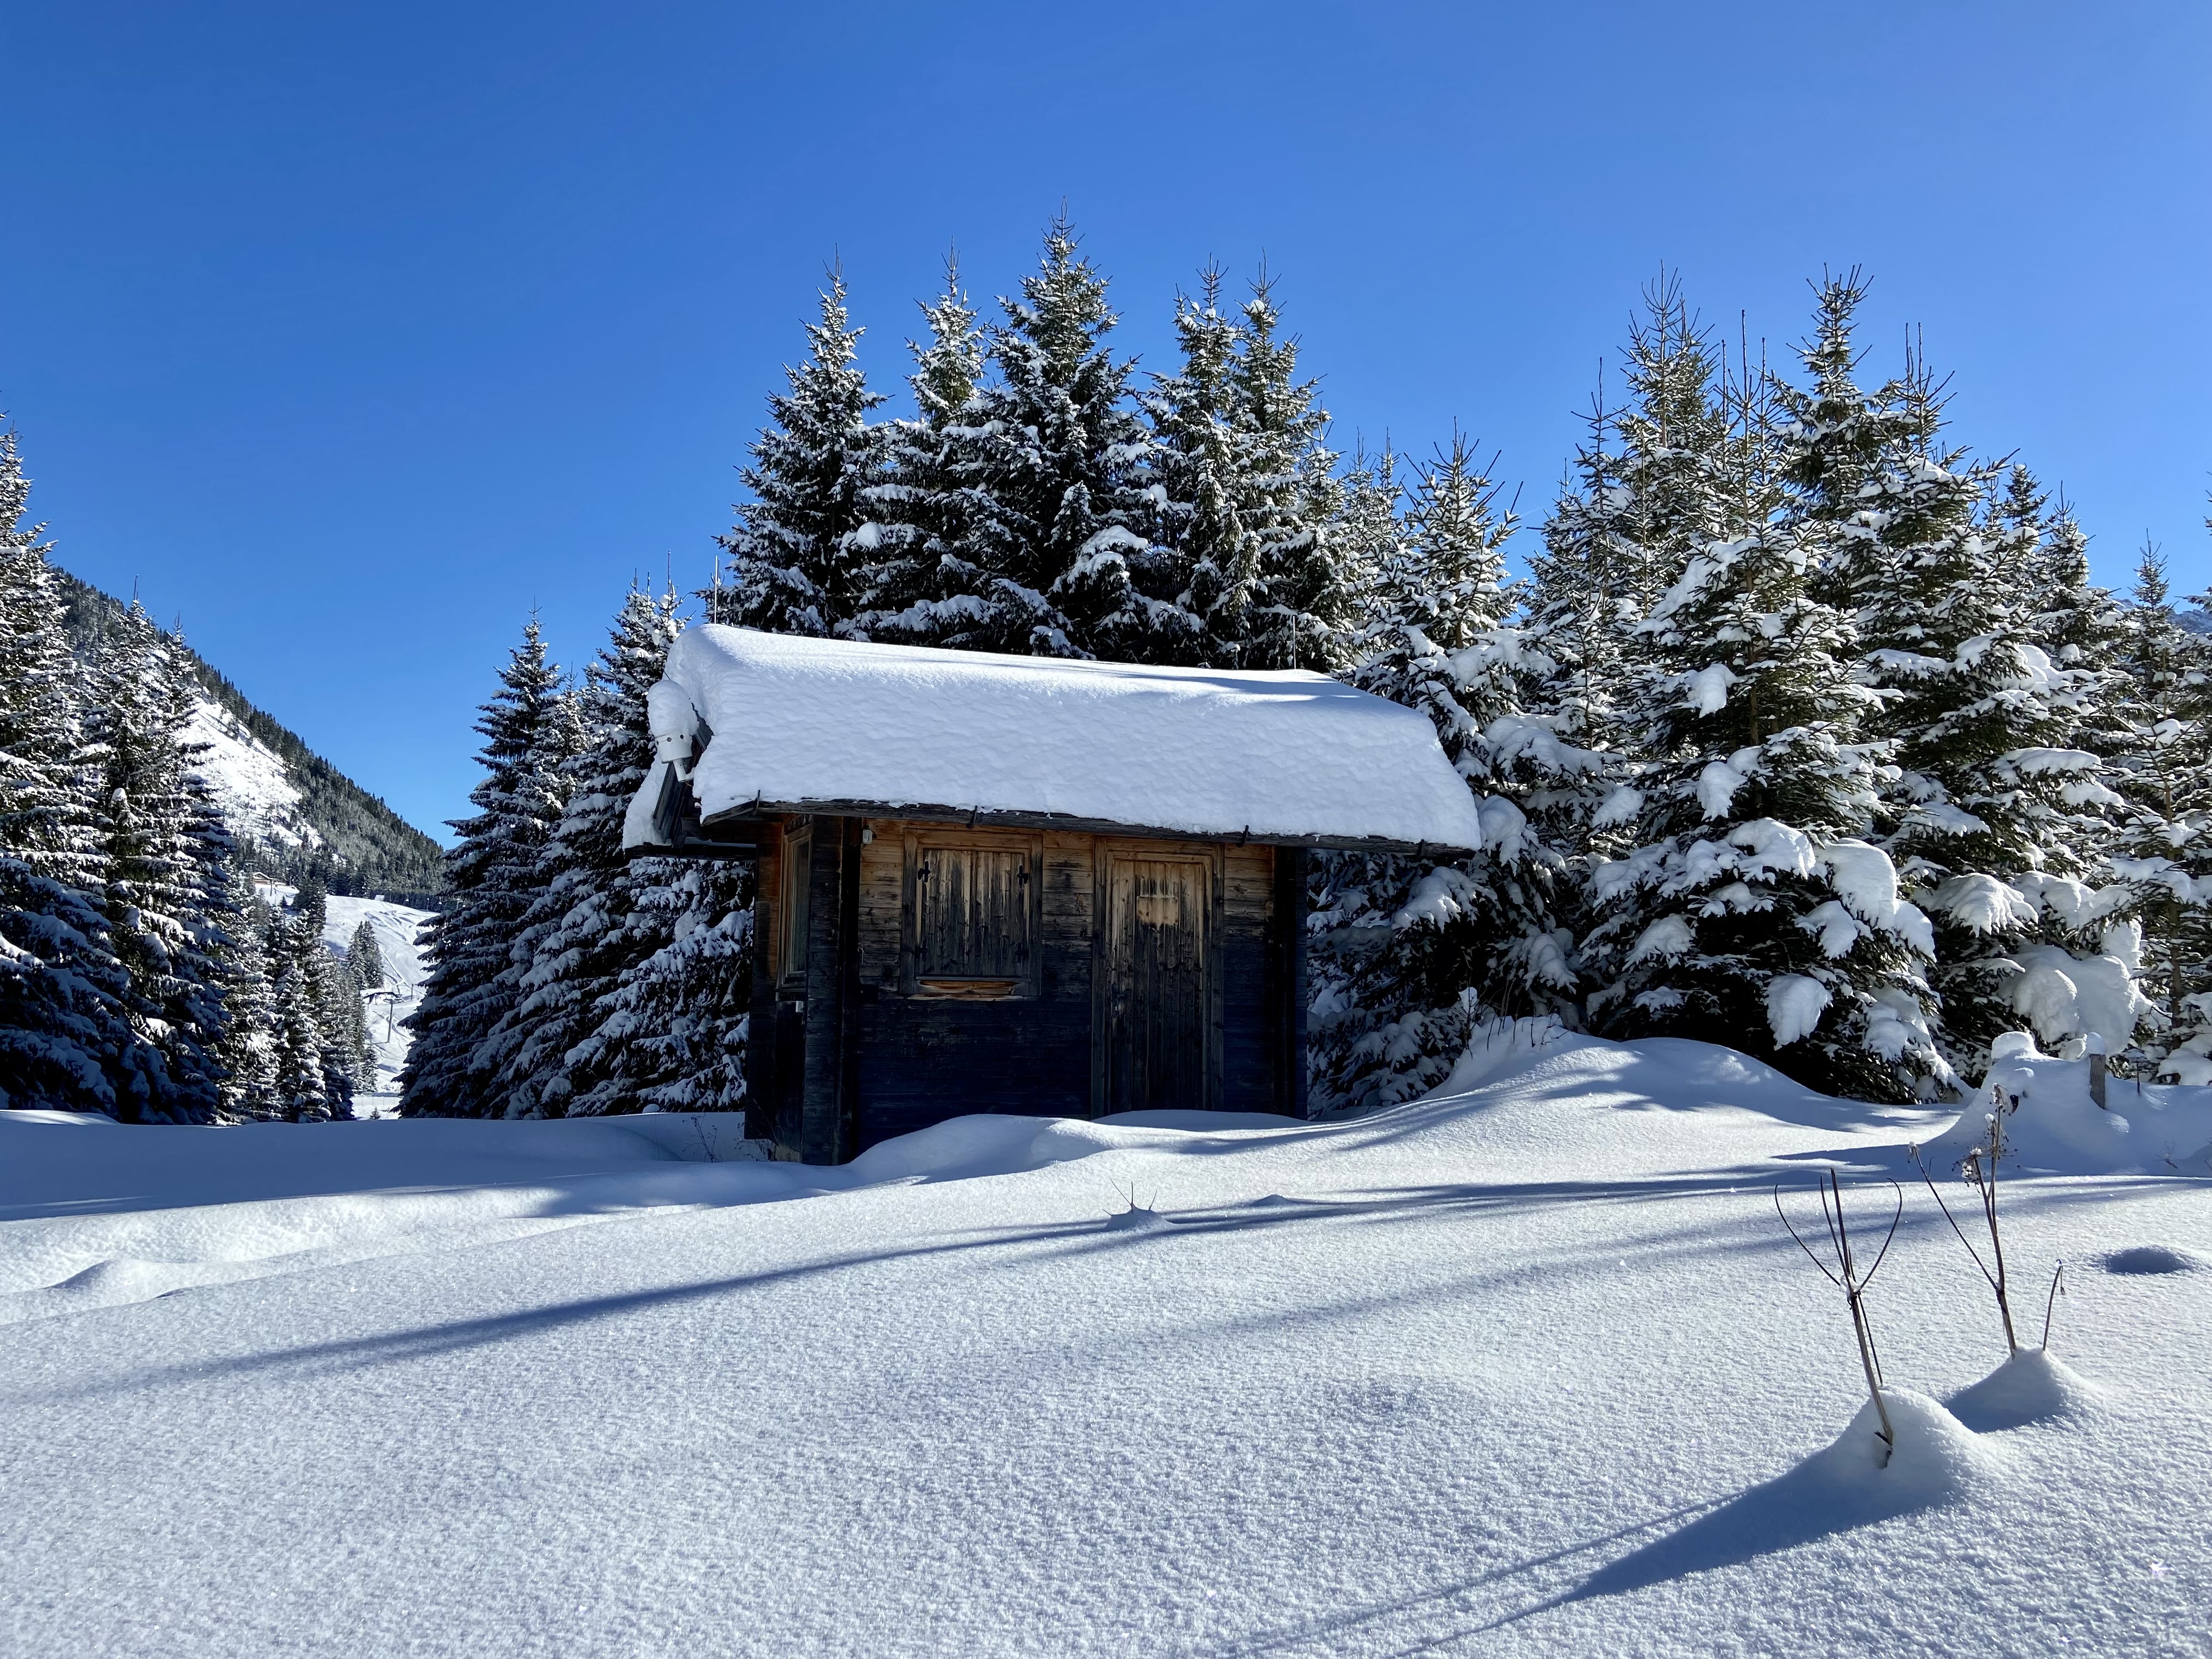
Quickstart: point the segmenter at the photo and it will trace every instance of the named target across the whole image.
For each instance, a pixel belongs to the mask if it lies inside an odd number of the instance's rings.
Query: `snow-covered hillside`
[[[233,831],[266,844],[291,848],[318,848],[324,840],[301,812],[301,791],[292,782],[283,757],[257,738],[233,714],[204,696],[198,699],[186,740],[208,746],[198,769]]]
[[[377,1055],[378,1088],[356,1097],[356,1113],[365,1116],[388,1114],[396,1103],[398,1075],[404,1065],[412,1036],[403,1024],[419,1004],[428,969],[417,947],[421,930],[432,913],[380,899],[329,895],[323,940],[335,956],[348,950],[362,921],[367,919],[377,939],[386,981],[385,988],[368,993],[370,1037]]]
[[[1360,1121],[965,1118],[882,1146],[840,1170],[733,1160],[728,1120],[376,1123],[189,1130],[0,1114],[0,1393],[2,1653],[1220,1656],[2201,1654],[2211,1648],[2212,1186],[2201,1152],[2166,1176],[2008,1176],[2008,1261],[2036,1293],[2064,1256],[2054,1354],[2008,1367],[1990,1298],[1923,1189],[1907,1184],[1904,1227],[1870,1293],[1898,1447],[1879,1468],[1845,1309],[1776,1221],[1776,1182],[1808,1218],[1814,1174],[1840,1168],[1856,1219],[1886,1221],[1909,1140],[1932,1140],[1948,1116],[1828,1100],[1725,1049],[1569,1042],[1428,1101]],[[2051,1061],[2021,1060],[2044,1116],[2095,1111]]]

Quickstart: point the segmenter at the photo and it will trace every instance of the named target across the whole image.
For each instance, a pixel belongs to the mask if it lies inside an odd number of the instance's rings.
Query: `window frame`
[[[776,959],[775,981],[779,995],[786,1000],[805,996],[809,955],[814,823],[809,819],[784,823],[778,854],[776,930],[774,942]]]

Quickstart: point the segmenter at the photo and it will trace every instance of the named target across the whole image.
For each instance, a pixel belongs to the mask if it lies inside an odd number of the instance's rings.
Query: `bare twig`
[[[2057,1295],[2064,1293],[2063,1284],[2063,1262],[2062,1259],[2054,1269],[2051,1288],[2046,1298],[2046,1311],[2044,1323],[2041,1346],[2044,1352],[2048,1354],[2052,1313]]]
[[[1835,1263],[1832,1268],[1807,1242],[1790,1219],[1782,1203],[1778,1182],[1773,1194],[1778,1214],[1801,1249],[1830,1282],[1844,1291],[1852,1322],[1866,1382],[1881,1424],[1879,1463],[1886,1467],[1894,1449],[1893,1428],[1887,1409],[1879,1354],[1864,1303],[1864,1292],[1881,1265],[1901,1224],[1903,1188],[1892,1181],[1895,1200],[1893,1216],[1882,1243],[1871,1265],[1861,1271],[1850,1240],[1838,1176],[1832,1167],[1819,1189],[1824,1221]]]
[[[1958,1222],[1915,1146],[1911,1157],[1948,1223],[1989,1285],[1998,1305],[2009,1355],[2016,1357],[2019,1352],[2014,1323],[2009,1306],[2008,1285],[1999,1224],[1997,1170],[2002,1146],[2002,1123],[2010,1105],[2002,1091],[1992,1085],[1987,1144],[1977,1146],[1960,1164],[1960,1174],[1977,1192],[1991,1242],[1994,1267],[1985,1261]]]

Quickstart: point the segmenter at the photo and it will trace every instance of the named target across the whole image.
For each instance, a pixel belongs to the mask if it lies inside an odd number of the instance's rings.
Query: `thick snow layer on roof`
[[[750,805],[804,810],[811,804],[1032,815],[1203,836],[1349,844],[1382,842],[1474,848],[1481,843],[1475,803],[1420,714],[1317,674],[1160,668],[820,641],[705,625],[678,639],[651,705],[657,738],[688,738],[694,709],[714,733],[691,777],[702,818]],[[640,801],[648,810],[664,782],[657,768]]]

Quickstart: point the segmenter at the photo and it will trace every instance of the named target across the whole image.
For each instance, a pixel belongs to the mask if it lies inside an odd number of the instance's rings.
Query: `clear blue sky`
[[[1242,274],[1265,255],[1346,445],[1356,430],[1421,452],[1456,422],[1484,439],[1540,518],[1604,356],[1661,261],[1680,270],[1705,317],[1784,345],[1802,331],[1808,275],[1857,263],[1873,273],[1869,373],[1893,368],[1909,323],[1955,380],[1956,436],[1987,453],[2013,451],[2079,502],[2104,580],[2124,581],[2145,531],[2164,544],[2186,592],[2212,580],[2203,501],[2211,461],[2212,7],[2170,4],[1085,5],[261,3],[15,0],[0,11],[0,75],[10,100],[0,169],[0,406],[13,414],[64,566],[172,619],[259,704],[426,828],[466,809],[473,709],[533,604],[565,663],[590,653],[634,572],[702,581],[741,456],[832,253],[842,258],[878,384],[900,392],[905,337],[951,243],[979,296],[1010,290],[1063,198],[1115,291],[1127,349],[1164,367],[1171,295],[1210,255]]]

